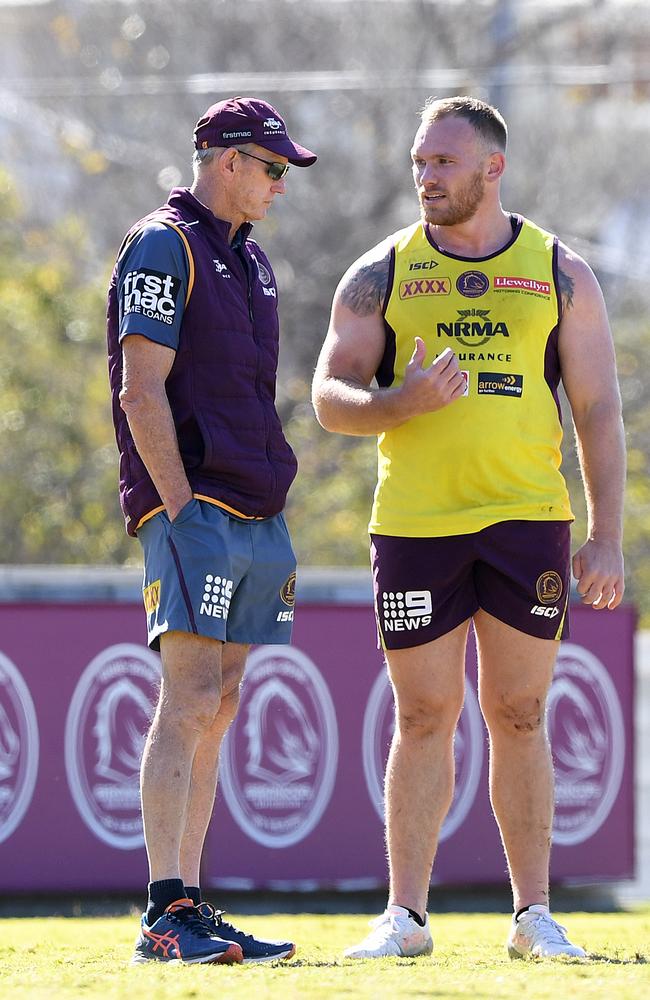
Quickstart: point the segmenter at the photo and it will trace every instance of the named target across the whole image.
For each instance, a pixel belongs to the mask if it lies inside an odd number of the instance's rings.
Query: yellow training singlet
[[[562,430],[557,388],[559,382],[558,327],[561,306],[557,278],[557,239],[528,221],[513,215],[513,238],[504,248],[487,258],[465,259],[438,249],[427,227],[419,222],[397,233],[391,256],[391,276],[385,304],[386,349],[376,377],[380,386],[401,385],[418,334],[427,346],[426,367],[448,346],[456,353],[467,383],[466,395],[438,411],[418,416],[378,437],[378,481],[369,529],[372,533],[411,537],[443,536],[471,533],[503,520],[573,520],[567,488],[560,471]]]

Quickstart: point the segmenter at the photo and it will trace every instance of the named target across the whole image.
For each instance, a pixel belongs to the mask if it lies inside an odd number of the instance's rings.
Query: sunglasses
[[[240,150],[236,151],[241,154],[257,160],[265,164],[267,169],[266,172],[271,179],[275,181],[279,180],[285,177],[288,172],[290,165],[289,163],[282,163],[273,161],[269,161],[253,154]]]

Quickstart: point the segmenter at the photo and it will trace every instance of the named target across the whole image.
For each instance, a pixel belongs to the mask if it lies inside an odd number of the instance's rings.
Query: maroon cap
[[[208,108],[195,126],[194,135],[195,148],[225,147],[254,143],[286,157],[291,164],[303,167],[311,166],[318,159],[314,153],[296,143],[288,136],[285,123],[273,106],[266,102],[255,98],[234,97],[217,103]]]

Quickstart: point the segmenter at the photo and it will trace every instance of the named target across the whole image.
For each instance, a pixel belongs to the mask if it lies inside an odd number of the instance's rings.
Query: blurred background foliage
[[[164,200],[170,187],[191,182],[191,128],[208,104],[237,92],[264,96],[279,107],[295,137],[320,154],[316,168],[291,172],[286,196],[255,230],[277,269],[283,334],[277,402],[302,469],[290,496],[288,515],[301,564],[367,565],[366,525],[375,474],[375,441],[327,434],[318,427],[309,402],[310,377],[326,330],[331,296],[342,273],[361,252],[418,217],[408,155],[419,109],[429,95],[474,94],[500,106],[510,125],[509,167],[504,185],[504,207],[529,216],[587,257],[603,285],[615,335],[630,452],[626,523],[629,594],[650,624],[650,372],[650,196],[650,5],[640,0],[123,0],[0,0],[0,289],[2,352],[0,371],[0,561],[7,563],[139,563],[140,548],[125,536],[117,502],[117,463],[111,425],[105,358],[105,292],[116,249],[130,224]],[[564,467],[577,516],[576,543],[584,533],[584,505],[569,420]]]

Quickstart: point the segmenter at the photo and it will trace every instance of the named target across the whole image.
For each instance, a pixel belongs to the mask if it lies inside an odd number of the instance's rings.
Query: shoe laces
[[[398,922],[399,918],[397,914],[384,912],[370,921],[369,925],[372,929],[370,936],[375,941],[382,944],[389,940],[394,932],[399,931]]]
[[[171,921],[179,924],[199,937],[212,937],[212,931],[197,907],[188,903],[176,903],[167,908],[166,914]]]
[[[234,937],[239,941],[245,941],[254,942],[254,937],[236,928],[231,924],[223,920],[223,916],[226,911],[217,909],[207,902],[201,902],[198,907],[199,914],[203,920],[208,921],[216,926],[217,934],[222,930],[226,931],[230,936],[229,940]]]
[[[529,922],[537,925],[548,943],[561,944],[570,945],[567,935],[567,929],[551,917],[550,914],[542,913],[532,913],[525,922]]]

